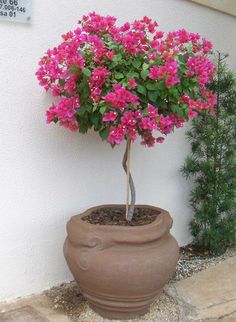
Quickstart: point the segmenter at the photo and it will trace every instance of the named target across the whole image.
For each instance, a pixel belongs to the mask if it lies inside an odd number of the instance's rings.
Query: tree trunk
[[[131,221],[132,220],[135,206],[135,202],[136,196],[134,183],[130,172],[129,162],[130,160],[130,153],[131,141],[132,140],[128,139],[126,145],[126,149],[124,155],[122,164],[125,171],[127,175],[127,192],[126,211],[126,219],[127,221]],[[131,201],[129,205],[129,194],[131,191]]]

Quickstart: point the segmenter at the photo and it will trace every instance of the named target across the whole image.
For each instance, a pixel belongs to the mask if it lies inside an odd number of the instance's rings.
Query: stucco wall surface
[[[236,55],[236,46],[234,41],[235,25],[235,18],[183,0],[107,0],[91,1],[79,0],[62,1],[34,0],[32,24],[28,25],[0,21],[1,44],[0,49],[0,86],[1,90],[0,109],[0,210],[1,217],[0,232],[0,301],[30,294],[72,279],[63,257],[62,246],[66,235],[65,226],[71,215],[78,213],[91,206],[106,203],[122,203],[125,199],[125,177],[121,167],[124,145],[112,150],[106,143],[102,143],[97,135],[91,132],[85,136],[74,134],[62,128],[46,125],[44,114],[46,109],[53,99],[40,88],[34,75],[39,59],[47,49],[59,43],[61,34],[74,28],[77,21],[81,15],[94,10],[103,14],[109,14],[117,16],[121,22],[146,15],[158,20],[162,29],[166,31],[184,27],[189,30],[200,33],[214,42],[216,48],[231,54],[231,64],[236,70],[236,62],[232,60]],[[185,129],[181,129],[169,136],[164,144],[151,149],[135,144],[132,150],[132,169],[137,191],[137,202],[160,206],[169,210],[174,220],[173,233],[182,246],[191,240],[187,225],[191,216],[191,211],[188,205],[188,194],[191,186],[182,178],[179,172],[189,148],[184,136]]]

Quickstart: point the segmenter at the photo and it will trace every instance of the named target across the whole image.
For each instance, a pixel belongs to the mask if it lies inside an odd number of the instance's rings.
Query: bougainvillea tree
[[[52,95],[60,98],[46,112],[47,123],[54,122],[75,132],[85,133],[90,127],[99,133],[102,139],[115,146],[126,140],[126,150],[123,161],[124,168],[127,173],[127,181],[131,191],[131,205],[127,200],[126,215],[127,220],[132,220],[135,201],[135,191],[133,181],[129,170],[130,148],[132,142],[141,136],[141,143],[149,147],[164,141],[165,136],[177,128],[181,127],[185,121],[196,116],[198,112],[206,109],[213,111],[215,100],[215,96],[213,92],[206,90],[206,86],[213,76],[216,69],[214,65],[207,57],[212,48],[212,44],[197,33],[190,33],[183,29],[177,31],[165,33],[159,30],[157,22],[145,17],[132,23],[127,22],[121,26],[117,26],[115,17],[90,13],[82,18],[75,30],[62,35],[63,41],[56,47],[47,51],[39,63],[39,68],[36,74],[41,85],[47,90],[51,90]]]

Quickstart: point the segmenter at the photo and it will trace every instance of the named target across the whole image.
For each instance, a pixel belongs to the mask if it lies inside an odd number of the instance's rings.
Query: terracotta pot
[[[89,209],[84,213],[72,217],[67,225],[68,236],[64,245],[64,254],[70,269],[79,286],[82,293],[88,301],[91,308],[105,318],[116,319],[127,319],[142,315],[148,312],[150,305],[154,299],[161,291],[163,287],[170,278],[175,270],[179,254],[179,249],[176,241],[169,232],[172,225],[172,220],[168,212],[162,209],[155,207],[143,205],[136,205],[145,209],[151,209],[157,211],[158,215],[155,221],[150,224],[140,226],[130,227],[107,225],[94,225],[82,220],[82,218],[98,208],[111,207],[111,208],[124,207],[123,205],[104,205]]]

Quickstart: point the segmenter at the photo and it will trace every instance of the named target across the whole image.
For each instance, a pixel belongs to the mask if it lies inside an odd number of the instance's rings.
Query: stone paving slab
[[[57,312],[52,310],[52,306],[49,300],[46,296],[42,295],[33,295],[33,296],[21,299],[11,303],[0,303],[0,322],[72,322],[67,316],[62,313]]]
[[[38,322],[50,322],[47,318],[43,317],[39,312],[32,307],[29,306],[25,306],[18,309],[12,310],[4,313],[0,313],[0,322],[33,322],[31,321]]]
[[[235,317],[236,315],[236,257],[232,257],[219,264],[218,264],[196,274],[191,277],[169,285],[166,289],[167,293],[178,301],[180,310],[180,322],[199,321],[208,321],[212,322],[217,321],[236,321]]]

